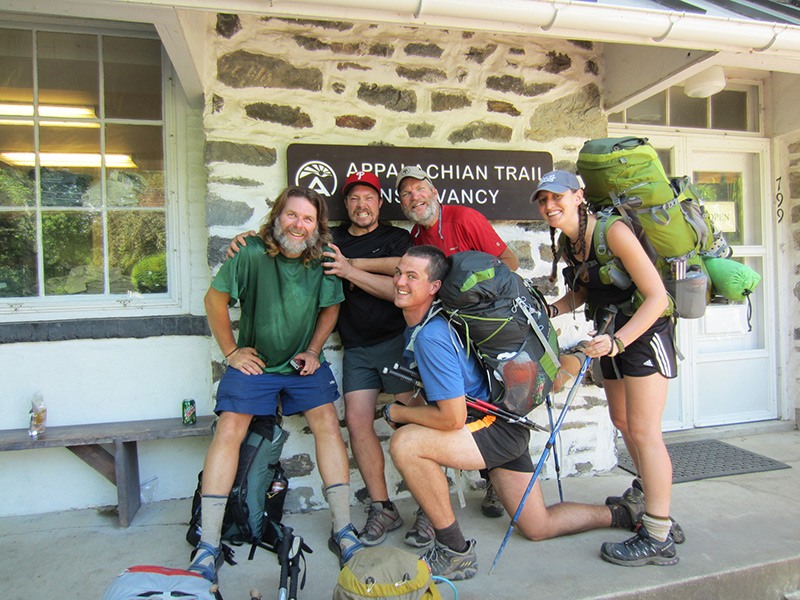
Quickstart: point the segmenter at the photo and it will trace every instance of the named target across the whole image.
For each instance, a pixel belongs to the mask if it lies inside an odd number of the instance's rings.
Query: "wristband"
[[[383,416],[387,423],[392,426],[396,428],[401,426],[404,424],[399,423],[390,418],[389,410],[391,405],[395,404],[395,402],[392,402],[384,406],[383,411]]]
[[[236,348],[227,354],[225,355],[225,359],[227,359],[240,348],[237,347]]]
[[[617,354],[622,354],[625,350],[625,346],[621,339],[616,336],[613,336],[612,341],[613,339],[613,343],[617,346],[618,350]]]
[[[559,310],[555,304],[549,304],[551,305],[547,305],[547,310],[549,318],[553,318],[559,314]]]

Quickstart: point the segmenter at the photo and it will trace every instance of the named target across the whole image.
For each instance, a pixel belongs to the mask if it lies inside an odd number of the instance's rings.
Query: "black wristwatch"
[[[405,424],[399,423],[391,419],[389,410],[391,405],[396,404],[396,402],[392,402],[384,406],[383,411],[383,416],[387,423],[391,426],[396,428]]]

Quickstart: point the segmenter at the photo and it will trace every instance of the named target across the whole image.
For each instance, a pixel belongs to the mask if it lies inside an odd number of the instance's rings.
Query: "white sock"
[[[647,530],[650,536],[658,541],[663,542],[667,540],[671,527],[671,520],[668,518],[655,517],[645,513],[642,518],[642,523]]]

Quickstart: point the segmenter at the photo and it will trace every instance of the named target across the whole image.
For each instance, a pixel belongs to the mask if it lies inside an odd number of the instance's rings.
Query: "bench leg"
[[[118,495],[118,502],[119,522],[121,527],[128,527],[141,504],[137,441],[124,442],[115,440],[115,457],[116,483]]]

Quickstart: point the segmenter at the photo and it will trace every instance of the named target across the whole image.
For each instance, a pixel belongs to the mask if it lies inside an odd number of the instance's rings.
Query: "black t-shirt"
[[[374,345],[392,338],[402,333],[406,326],[402,313],[392,302],[380,299],[347,281],[343,281],[345,300],[341,305],[337,326],[344,348]],[[403,255],[412,245],[409,232],[404,229],[380,223],[376,229],[369,233],[359,236],[353,236],[348,231],[349,223],[332,228],[333,241],[347,258],[379,258]]]

